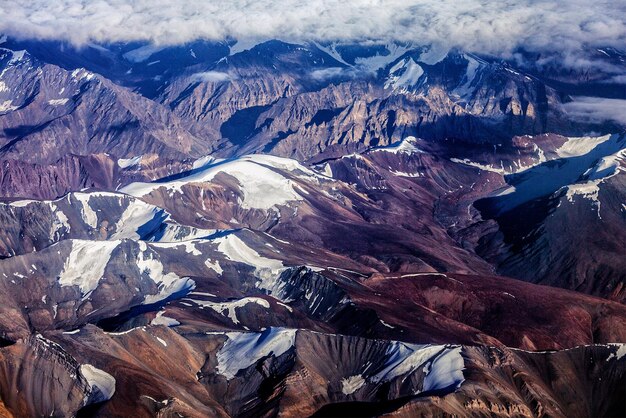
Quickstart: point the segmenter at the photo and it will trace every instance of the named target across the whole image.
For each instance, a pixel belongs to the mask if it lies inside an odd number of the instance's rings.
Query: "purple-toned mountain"
[[[614,78],[611,74],[571,73],[454,50],[406,44],[289,43],[273,41],[255,44],[196,42],[176,46],[124,43],[74,47],[63,42],[1,39],[0,48],[0,416],[214,416],[218,417],[383,416],[623,416],[626,381],[626,217],[626,133],[618,121],[577,120],[567,113],[572,85],[585,92]],[[620,51],[601,50],[603,69],[624,66]],[[615,97],[599,89],[598,98]]]

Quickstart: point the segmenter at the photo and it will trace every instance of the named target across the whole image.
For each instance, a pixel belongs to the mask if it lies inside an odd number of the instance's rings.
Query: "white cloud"
[[[359,74],[359,72],[352,68],[345,67],[331,67],[313,71],[312,71],[310,75],[314,79],[318,81],[325,81],[336,78],[356,78]]]
[[[226,72],[212,71],[207,71],[205,72],[196,73],[190,76],[190,80],[194,82],[212,82],[217,83],[231,81],[237,78]]]
[[[319,70],[316,70],[311,73],[312,78],[319,80],[325,80],[331,78],[342,76],[344,72],[344,68],[340,67],[331,67],[323,69]]]
[[[612,77],[608,80],[606,80],[606,84],[607,83],[626,84],[626,75],[620,75]]]
[[[573,101],[563,105],[566,112],[572,117],[577,118],[587,122],[595,122],[614,121],[626,126],[626,100],[578,96],[573,98]]]
[[[314,40],[318,41],[339,40],[347,41],[396,40],[427,44],[435,42],[477,51],[507,54],[520,45],[532,50],[547,50],[552,49],[574,51],[585,45],[624,47],[626,36],[626,2],[617,0],[478,0],[255,0],[204,1],[200,0],[21,0],[0,0],[0,31],[14,36],[65,39],[78,44],[90,42],[148,40],[158,44],[176,44],[196,39],[222,40],[228,38],[243,40],[257,39],[262,40],[276,38],[288,41]]]

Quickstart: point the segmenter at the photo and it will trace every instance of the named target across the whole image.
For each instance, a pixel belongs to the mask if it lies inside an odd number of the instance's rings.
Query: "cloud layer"
[[[207,72],[196,73],[191,76],[190,80],[194,82],[211,82],[216,83],[230,81],[236,78],[231,75],[225,72],[213,71],[205,71]]]
[[[14,36],[69,40],[74,43],[145,40],[160,44],[177,44],[196,39],[222,40],[227,38],[262,40],[276,38],[288,41],[312,40],[317,41],[408,41],[422,44],[435,43],[461,47],[467,50],[505,54],[520,45],[531,50],[576,50],[583,45],[626,47],[626,2],[619,0],[601,0],[594,2],[586,0],[310,0],[179,0],[0,0],[0,31]]]
[[[614,121],[626,126],[626,100],[579,96],[573,98],[573,101],[562,105],[571,118],[577,118],[583,121],[590,122],[597,122]]]

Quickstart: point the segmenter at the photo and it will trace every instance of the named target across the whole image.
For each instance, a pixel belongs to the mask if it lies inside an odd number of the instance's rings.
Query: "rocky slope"
[[[376,179],[379,191],[394,185],[396,176],[378,179],[366,170],[356,176],[349,171],[381,160],[407,171],[411,164],[425,164],[413,140],[394,147],[371,150],[367,155],[328,162],[325,176],[288,159],[258,156],[223,162],[210,162],[187,175],[156,183],[132,183],[120,193],[73,193],[54,201],[24,200],[3,204],[3,295],[2,337],[9,352],[28,349],[33,333],[40,333],[61,346],[75,367],[100,358],[95,367],[124,387],[140,379],[146,386],[89,407],[89,389],[79,390],[76,403],[43,400],[39,394],[18,389],[37,376],[23,366],[14,386],[7,386],[4,393],[19,390],[27,404],[7,406],[18,415],[43,414],[52,410],[104,415],[170,413],[235,416],[307,413],[326,416],[371,409],[378,414],[411,414],[412,408],[429,409],[438,414],[472,409],[479,413],[533,414],[544,410],[565,416],[575,410],[601,414],[618,409],[617,392],[602,390],[587,403],[571,404],[562,390],[556,398],[531,387],[557,384],[549,376],[523,362],[553,362],[552,354],[518,354],[506,347],[519,347],[528,350],[559,350],[585,345],[603,361],[620,363],[619,368],[592,369],[601,379],[623,379],[621,346],[599,346],[626,338],[626,309],[618,303],[498,277],[451,273],[470,269],[467,263],[455,267],[452,255],[430,268],[419,258],[409,258],[399,265],[397,259],[417,254],[414,249],[403,257],[398,249],[393,260],[343,248],[341,234],[335,231],[335,250],[325,240],[313,247],[295,226],[307,223],[294,210],[313,218],[336,210],[337,200],[356,199],[360,189]],[[499,347],[497,356],[512,356],[531,377],[519,383],[507,366],[491,364],[490,355],[473,346]],[[355,232],[364,227],[351,211],[370,202],[362,196],[362,202],[345,206],[333,216],[350,220]],[[559,371],[593,367],[567,356],[559,361]],[[231,230],[236,216],[257,222],[245,229]],[[178,357],[186,352],[182,370],[170,368],[172,356]],[[501,383],[486,396],[480,387],[495,379]],[[205,198],[210,207],[192,217],[189,209],[201,210]],[[457,372],[438,370],[462,361]],[[446,251],[439,244],[439,253],[461,251],[451,243]],[[56,361],[33,370],[55,370]],[[515,398],[513,388],[533,393]],[[213,195],[198,195],[206,186],[213,188]],[[487,269],[476,258],[474,270]],[[368,220],[385,230],[373,214]],[[440,353],[446,352],[459,356],[453,361]],[[306,392],[319,394],[310,399],[299,396]],[[584,382],[572,390],[590,390]],[[235,203],[239,212],[225,211]],[[362,182],[350,184],[350,175]],[[445,345],[415,346],[424,343]]]
[[[268,42],[243,46],[231,41],[160,47],[138,43],[88,46],[79,49],[53,41],[0,40],[0,416],[451,416],[623,416],[626,381],[626,296],[625,133],[620,123],[573,120],[564,107],[573,84],[586,89],[611,75],[565,74],[460,51],[405,44],[369,45]],[[617,52],[608,56],[614,66],[624,65]]]

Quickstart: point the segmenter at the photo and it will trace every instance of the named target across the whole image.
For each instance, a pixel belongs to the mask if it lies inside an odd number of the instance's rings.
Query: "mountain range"
[[[625,416],[626,403],[626,122],[611,115],[579,113],[589,102],[625,106],[626,88],[611,72],[538,65],[542,58],[522,50],[523,60],[402,42],[374,44],[266,41],[256,44],[204,41],[168,46],[139,42],[92,43],[79,46],[63,41],[1,37],[0,58],[0,416],[271,417],[404,416]],[[589,61],[626,71],[626,53],[610,47],[582,51]]]

